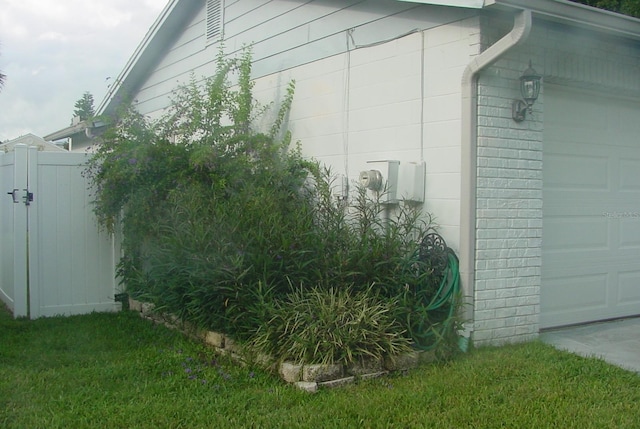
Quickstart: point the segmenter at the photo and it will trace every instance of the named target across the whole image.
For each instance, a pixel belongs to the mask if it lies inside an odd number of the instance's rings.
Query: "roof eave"
[[[84,121],[79,123],[65,128],[57,131],[43,137],[47,141],[55,141],[74,136],[81,133],[84,133],[88,125],[86,121]]]
[[[485,7],[506,9],[531,10],[534,14],[551,20],[563,22],[587,28],[636,40],[640,40],[640,19],[566,0],[546,0],[541,1],[521,0],[485,0]]]
[[[444,6],[458,7],[465,8],[480,9],[483,7],[485,0],[398,0],[398,1],[424,4]]]

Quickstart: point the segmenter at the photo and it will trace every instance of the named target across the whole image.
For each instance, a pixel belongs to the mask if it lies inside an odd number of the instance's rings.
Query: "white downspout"
[[[478,74],[512,48],[526,40],[532,27],[532,14],[530,10],[523,10],[514,18],[514,26],[510,32],[471,61],[464,71],[462,79],[462,93],[461,190],[460,247],[460,272],[464,295],[466,300],[464,320],[474,322],[474,314],[476,222],[476,196],[477,160],[477,88]],[[469,336],[473,330],[473,322],[469,328],[467,322],[465,329],[465,337]]]

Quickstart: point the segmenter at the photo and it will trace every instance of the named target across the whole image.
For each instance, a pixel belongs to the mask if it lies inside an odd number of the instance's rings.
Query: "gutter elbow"
[[[470,85],[470,83],[478,72],[487,67],[499,59],[505,53],[514,47],[526,41],[530,33],[532,26],[532,11],[527,9],[520,12],[515,16],[513,28],[510,32],[473,59],[467,66],[463,73],[463,86]]]

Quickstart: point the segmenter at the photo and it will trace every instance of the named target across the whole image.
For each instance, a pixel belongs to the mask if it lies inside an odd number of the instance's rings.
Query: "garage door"
[[[557,88],[547,84],[544,96],[543,219],[541,314],[541,327],[545,328],[640,314],[640,102]]]

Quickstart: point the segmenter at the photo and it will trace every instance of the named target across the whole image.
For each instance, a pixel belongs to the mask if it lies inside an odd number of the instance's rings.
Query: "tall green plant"
[[[435,271],[418,257],[420,240],[431,228],[430,219],[409,203],[392,212],[362,188],[357,188],[350,205],[332,195],[332,174],[315,161],[303,158],[299,147],[290,148],[290,134],[283,130],[294,95],[294,82],[290,84],[269,124],[258,129],[254,124],[266,122],[269,110],[252,99],[251,56],[247,50],[240,58],[227,58],[220,52],[215,75],[199,82],[193,75],[189,83],[176,92],[171,106],[164,117],[153,123],[130,107],[114,119],[86,172],[95,190],[95,212],[100,223],[111,232],[122,225],[124,254],[118,272],[129,293],[156,302],[156,306],[206,328],[223,330],[238,339],[250,340],[261,328],[277,320],[285,324],[297,305],[333,297],[343,302],[356,298],[353,305],[327,306],[326,321],[331,319],[330,311],[343,312],[341,317],[348,321],[360,302],[377,314],[384,314],[384,320],[371,319],[370,333],[375,332],[383,346],[373,348],[393,352],[407,340],[407,312],[414,311],[414,298],[436,293]],[[330,359],[352,360],[359,352]],[[361,358],[371,350],[357,345]],[[388,336],[390,329],[397,329],[397,335]],[[357,332],[352,341],[360,341]]]
[[[129,107],[113,121],[87,170],[95,195],[94,210],[101,225],[112,231],[121,223],[123,230],[125,255],[120,264],[120,274],[129,291],[154,297],[169,309],[189,316],[205,324],[218,325],[226,309],[239,294],[235,292],[242,273],[252,266],[253,272],[269,273],[270,269],[264,261],[259,265],[263,249],[256,245],[269,242],[273,238],[246,233],[255,230],[255,221],[267,232],[287,228],[286,213],[295,212],[300,200],[306,197],[298,192],[315,163],[303,159],[299,150],[289,150],[290,136],[280,131],[292,101],[294,82],[290,84],[273,124],[263,133],[250,127],[256,118],[267,111],[252,98],[251,57],[248,49],[240,58],[227,58],[219,54],[216,75],[199,82],[193,76],[187,85],[176,91],[171,107],[165,116],[152,123]],[[222,299],[223,308],[209,308]],[[231,290],[224,295],[220,290]]]

